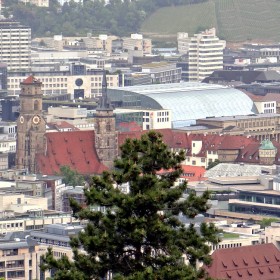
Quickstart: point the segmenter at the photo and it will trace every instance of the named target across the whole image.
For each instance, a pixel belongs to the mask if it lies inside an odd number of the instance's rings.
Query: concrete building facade
[[[144,54],[151,54],[152,50],[152,43],[150,39],[144,39],[142,34],[131,34],[131,37],[129,37],[123,38],[123,49],[128,51],[129,50],[136,50],[143,51]]]
[[[43,94],[49,95],[56,94],[65,94],[69,93],[72,96],[87,98],[93,97],[97,97],[101,95],[102,85],[102,73],[90,72],[78,75],[72,75],[69,69],[66,71],[34,71],[33,73],[42,83],[42,90]],[[28,76],[28,72],[15,72],[10,74],[8,80],[8,92],[13,95],[18,95],[20,92],[20,83],[24,81]],[[119,83],[119,79],[118,75],[113,74],[111,75],[107,75],[107,83],[109,87],[118,87]]]
[[[223,70],[223,50],[225,47],[225,41],[221,41],[216,35],[216,30],[217,29],[213,28],[202,32],[191,37],[189,47],[189,81],[201,81],[205,78],[210,75],[216,70]]]
[[[0,21],[0,56],[1,62],[7,64],[8,70],[29,70],[30,68],[31,39],[31,28],[22,25],[18,22],[10,20],[5,19]]]

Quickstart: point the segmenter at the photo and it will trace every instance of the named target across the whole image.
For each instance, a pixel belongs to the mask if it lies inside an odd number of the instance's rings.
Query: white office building
[[[22,25],[18,22],[6,19],[0,21],[0,58],[1,62],[7,64],[9,70],[29,70],[30,68],[31,34],[31,28]]]
[[[216,35],[216,29],[212,28],[204,31],[191,37],[189,48],[189,81],[195,82],[196,81],[201,81],[205,78],[212,74],[216,70],[223,70],[223,50],[225,47],[225,41],[220,40]]]

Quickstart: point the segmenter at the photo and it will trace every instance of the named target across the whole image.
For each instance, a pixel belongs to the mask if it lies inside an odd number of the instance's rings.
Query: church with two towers
[[[31,76],[21,83],[20,104],[20,113],[17,122],[17,136],[16,167],[19,169],[24,169],[29,173],[38,173],[50,175],[59,173],[62,166],[68,166],[81,174],[99,174],[108,169],[112,169],[114,160],[117,156],[118,150],[118,140],[115,123],[115,116],[109,99],[107,95],[107,86],[106,75],[104,71],[102,86],[102,94],[95,115],[95,130],[83,131],[55,132],[46,133],[46,123],[43,115],[42,106],[42,93],[41,89],[42,83],[33,76]]]

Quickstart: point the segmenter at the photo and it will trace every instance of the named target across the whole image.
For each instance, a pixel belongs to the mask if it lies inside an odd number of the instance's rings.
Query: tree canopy
[[[16,1],[9,0],[6,4],[7,7],[3,14],[7,17],[11,16],[23,24],[31,27],[33,37],[51,36],[57,34],[62,34],[65,36],[80,36],[88,33],[99,34],[107,33],[122,36],[131,34],[139,31],[143,22],[151,13],[155,12],[158,8],[166,6],[188,4],[193,4],[206,1],[204,0],[140,0],[136,1],[124,0],[111,0],[106,6],[104,0],[84,0],[83,4],[72,1],[66,3],[61,7],[56,0],[50,1],[50,8],[41,7]]]
[[[198,261],[206,264],[210,262],[210,249],[207,244],[218,242],[218,231],[213,224],[202,223],[198,231],[192,222],[188,227],[181,222],[178,215],[182,214],[189,218],[194,218],[197,214],[205,212],[208,208],[207,201],[210,193],[206,192],[201,196],[196,196],[193,190],[188,189],[188,197],[182,200],[182,195],[187,189],[186,183],[174,186],[182,171],[180,163],[184,160],[184,152],[171,152],[164,143],[160,134],[152,131],[138,139],[127,139],[125,143],[121,148],[121,157],[115,161],[115,170],[111,172],[104,172],[102,176],[93,176],[90,187],[85,192],[87,208],[83,208],[76,202],[72,200],[72,204],[74,216],[87,222],[84,230],[71,240],[71,246],[74,254],[73,261],[64,256],[60,259],[54,259],[51,250],[44,256],[42,270],[55,269],[54,279],[85,280],[100,279],[109,274],[116,280],[134,280],[198,279],[203,276],[203,270],[197,268]],[[124,184],[129,186],[129,192],[120,191]],[[100,206],[104,211],[92,210],[94,205]],[[157,174],[162,170],[168,171],[163,173]]]
[[[79,186],[83,186],[85,182],[84,177],[80,175],[76,172],[78,171],[73,170],[68,166],[61,166],[60,169],[60,173],[59,175],[63,176],[63,183],[64,183],[68,186],[72,186],[74,187]]]

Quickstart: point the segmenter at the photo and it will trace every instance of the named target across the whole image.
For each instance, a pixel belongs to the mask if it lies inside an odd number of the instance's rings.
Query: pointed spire
[[[113,110],[113,106],[112,108],[111,103],[107,95],[107,81],[106,72],[104,69],[103,73],[102,86],[102,94],[100,98],[99,103],[97,110]]]

